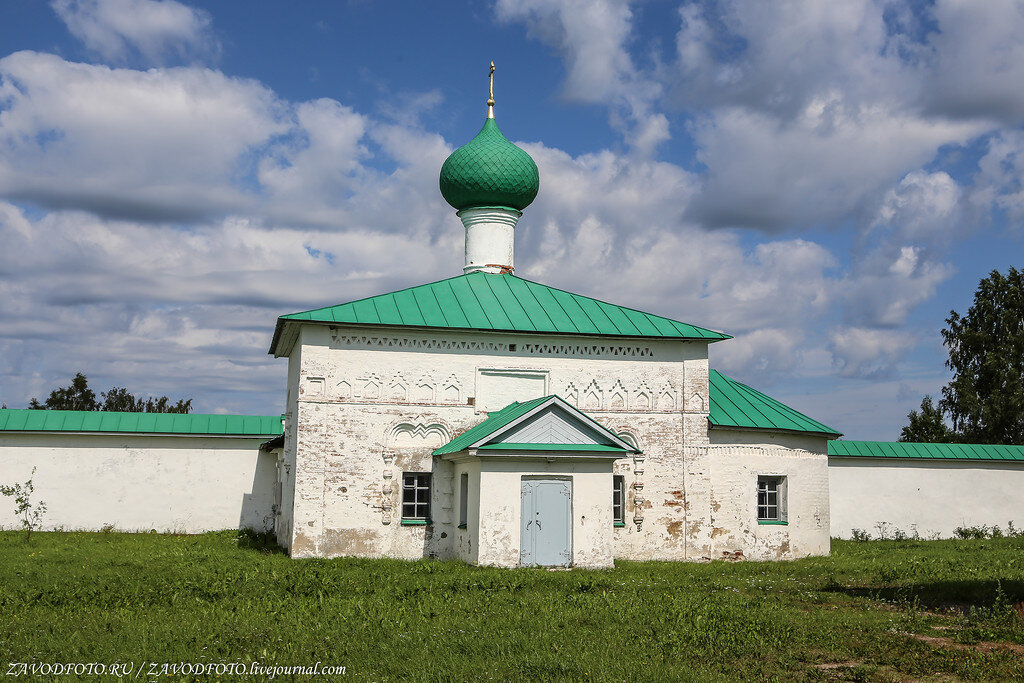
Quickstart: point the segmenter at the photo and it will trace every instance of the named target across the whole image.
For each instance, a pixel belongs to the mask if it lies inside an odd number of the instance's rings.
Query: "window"
[[[619,527],[625,526],[625,491],[624,476],[620,475],[613,475],[613,495],[612,500],[613,520],[614,526]]]
[[[757,481],[757,519],[759,524],[786,524],[786,494],[785,477],[779,476],[758,476]]]
[[[459,528],[466,529],[468,521],[468,504],[469,482],[469,476],[467,472],[460,475],[459,522]]]
[[[402,491],[402,517],[401,524],[406,525],[424,525],[430,523],[430,493],[431,473],[415,473],[407,472],[403,474]]]

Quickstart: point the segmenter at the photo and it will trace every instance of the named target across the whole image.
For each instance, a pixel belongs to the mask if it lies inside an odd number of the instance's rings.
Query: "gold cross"
[[[493,93],[493,76],[495,69],[494,61],[490,61],[490,67],[489,78],[490,82],[489,89],[489,98],[487,102],[488,106],[488,118],[494,118],[493,107],[495,103]]]

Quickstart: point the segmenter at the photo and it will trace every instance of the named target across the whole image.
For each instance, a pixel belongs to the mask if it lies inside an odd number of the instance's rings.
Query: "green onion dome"
[[[476,207],[502,207],[522,210],[534,200],[539,190],[539,174],[537,166],[529,154],[506,139],[493,118],[488,118],[479,133],[467,144],[454,151],[443,164],[440,174],[440,190],[445,200],[457,210]]]

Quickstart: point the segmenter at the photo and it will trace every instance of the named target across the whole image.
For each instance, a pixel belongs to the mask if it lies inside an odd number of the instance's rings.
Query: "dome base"
[[[464,273],[480,271],[491,273],[510,273],[514,271],[514,229],[523,212],[515,209],[499,207],[465,208],[457,213],[462,221],[466,231]]]

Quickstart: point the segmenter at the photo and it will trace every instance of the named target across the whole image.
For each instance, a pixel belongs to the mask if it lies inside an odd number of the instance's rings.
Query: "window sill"
[[[412,519],[401,519],[401,526],[424,526],[432,524],[432,520]]]
[[[758,525],[788,525],[788,521],[782,520],[757,520]]]
[[[623,528],[626,526],[625,522],[614,522],[613,525],[614,528]]]
[[[468,528],[467,524],[459,524],[457,528],[460,529],[464,530]]]

